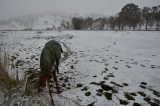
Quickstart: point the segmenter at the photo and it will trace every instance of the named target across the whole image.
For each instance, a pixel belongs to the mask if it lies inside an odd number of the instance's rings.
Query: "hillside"
[[[60,27],[62,20],[64,20],[69,21],[73,15],[71,15],[63,13],[48,13],[46,14],[41,14],[43,15],[39,14],[29,15],[16,17],[4,20],[0,20],[0,30],[11,30],[9,29],[16,30],[23,30],[23,29],[27,30],[32,29],[55,29],[59,27]]]

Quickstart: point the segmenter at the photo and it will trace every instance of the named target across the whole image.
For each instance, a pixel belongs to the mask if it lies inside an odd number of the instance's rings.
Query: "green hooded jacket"
[[[63,52],[62,49],[61,45],[57,42],[53,40],[49,41],[45,44],[45,46],[42,51],[41,54],[40,60],[40,64],[41,72],[39,72],[43,75],[46,75],[50,73],[54,64],[55,65],[58,67],[59,65],[59,61],[61,57],[61,52]]]

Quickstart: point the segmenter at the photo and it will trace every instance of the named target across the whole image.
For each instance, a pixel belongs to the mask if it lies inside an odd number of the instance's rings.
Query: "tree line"
[[[65,29],[70,30],[68,29],[81,30],[160,30],[160,5],[151,7],[143,7],[142,9],[138,7],[139,6],[132,3],[125,5],[121,10],[120,12],[113,16],[107,17],[101,17],[94,19],[96,18],[90,17],[74,17],[70,20],[72,21],[66,21],[62,20],[61,25],[61,29]]]

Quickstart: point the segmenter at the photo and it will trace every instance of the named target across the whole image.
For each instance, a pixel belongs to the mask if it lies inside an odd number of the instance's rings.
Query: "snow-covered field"
[[[0,31],[0,41],[1,51],[6,51],[11,56],[15,59],[14,63],[18,62],[19,77],[22,78],[24,73],[28,68],[32,68],[37,71],[39,70],[39,59],[41,51],[47,41],[54,39],[58,41],[62,44],[65,54],[66,58],[61,60],[60,69],[59,80],[62,87],[63,92],[59,95],[53,94],[54,98],[59,104],[67,106],[73,105],[92,106],[117,106],[121,105],[136,106],[145,106],[150,105],[155,106],[159,106],[160,102],[160,40],[160,36],[159,32],[135,31],[95,31],[64,31],[60,32],[56,31],[46,31],[42,32],[32,31],[14,31],[6,32]],[[11,69],[13,72],[16,68]]]

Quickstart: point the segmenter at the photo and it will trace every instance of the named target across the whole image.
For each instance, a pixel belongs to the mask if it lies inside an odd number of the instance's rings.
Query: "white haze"
[[[22,15],[39,13],[54,12],[61,12],[72,13],[89,14],[93,13],[95,14],[114,15],[120,11],[122,7],[128,3],[133,3],[139,6],[140,7],[148,6],[150,7],[155,6],[160,4],[160,0],[0,0],[0,19],[3,19],[17,16]]]

